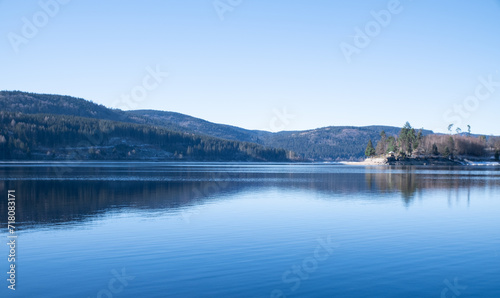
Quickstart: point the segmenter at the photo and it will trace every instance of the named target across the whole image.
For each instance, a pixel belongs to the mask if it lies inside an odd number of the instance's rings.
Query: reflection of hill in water
[[[320,192],[331,196],[331,200],[337,197],[347,198],[364,193],[371,199],[384,199],[383,194],[400,193],[405,204],[409,206],[415,195],[422,190],[435,189],[449,190],[450,194],[459,189],[468,189],[476,187],[498,186],[500,173],[486,176],[473,172],[466,177],[463,172],[459,175],[451,171],[435,173],[431,171],[416,173],[414,168],[393,169],[389,171],[372,173],[363,171],[342,173],[300,173],[249,171],[240,171],[236,169],[219,173],[216,168],[192,171],[183,170],[166,172],[143,169],[120,169],[78,168],[61,180],[57,180],[57,175],[46,169],[22,168],[0,168],[0,175],[14,180],[0,182],[0,193],[7,193],[7,189],[16,189],[17,221],[25,228],[36,225],[65,223],[84,220],[106,212],[124,207],[147,210],[178,210],[194,205],[202,204],[214,198],[221,199],[226,195],[251,190],[252,188],[279,187]],[[0,220],[6,222],[6,204],[0,204]],[[42,180],[38,177],[55,179]]]

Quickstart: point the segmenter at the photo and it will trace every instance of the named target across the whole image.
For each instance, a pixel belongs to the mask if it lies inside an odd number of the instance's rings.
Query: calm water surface
[[[495,168],[362,167],[321,164],[287,164],[151,163],[7,164],[0,164],[0,195],[4,198],[0,204],[1,242],[7,243],[7,189],[16,189],[18,241],[17,254],[17,288],[15,293],[7,289],[8,245],[0,249],[0,270],[3,274],[0,297],[317,297],[500,297],[500,170]]]

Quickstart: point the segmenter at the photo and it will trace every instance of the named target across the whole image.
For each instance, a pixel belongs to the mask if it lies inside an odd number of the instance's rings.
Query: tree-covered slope
[[[265,148],[258,144],[226,140],[172,131],[161,127],[63,115],[43,114],[28,114],[5,112],[0,112],[0,160],[21,159],[94,160],[184,160],[209,161],[288,161],[287,152],[281,149]]]

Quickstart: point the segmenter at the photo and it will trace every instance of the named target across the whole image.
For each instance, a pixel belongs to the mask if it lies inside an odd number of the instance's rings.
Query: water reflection
[[[450,203],[462,193],[466,192],[469,205],[471,189],[478,188],[499,187],[500,174],[498,170],[444,168],[431,170],[413,167],[369,168],[337,166],[305,165],[281,165],[215,164],[205,165],[167,164],[163,165],[137,164],[104,164],[106,165],[76,166],[61,176],[54,167],[28,165],[24,166],[0,166],[0,174],[3,179],[0,183],[0,193],[7,193],[7,189],[16,189],[18,210],[17,217],[21,229],[48,224],[63,224],[91,219],[109,211],[125,208],[171,211],[222,199],[233,193],[268,187],[284,189],[295,189],[321,193],[324,198],[332,200],[340,198],[347,199],[364,195],[365,199],[373,200],[386,198],[388,194],[400,194],[405,206],[409,207],[418,193],[434,190],[445,190]],[[7,213],[5,204],[0,204],[0,221],[5,222]]]
[[[454,167],[447,170],[438,169],[437,171],[428,170],[424,171],[420,168],[412,167],[402,167],[395,172],[390,170],[385,172],[373,173],[366,173],[365,178],[368,184],[381,193],[396,192],[400,193],[405,204],[409,206],[416,194],[425,190],[446,190],[448,194],[448,199],[450,202],[452,197],[459,198],[459,193],[466,190],[468,203],[470,204],[470,194],[472,188],[487,188],[499,185],[499,174],[497,169],[490,170],[490,169],[477,170],[465,169],[458,171]]]

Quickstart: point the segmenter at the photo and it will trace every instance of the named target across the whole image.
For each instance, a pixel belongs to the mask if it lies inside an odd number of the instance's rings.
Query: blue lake
[[[8,290],[8,245],[0,248],[0,267],[3,275],[0,297],[399,297],[500,297],[500,169],[491,167],[368,167],[325,164],[195,163],[4,163],[0,165],[0,213],[2,242],[7,243],[7,189],[16,190],[17,247],[16,258],[16,292]]]

